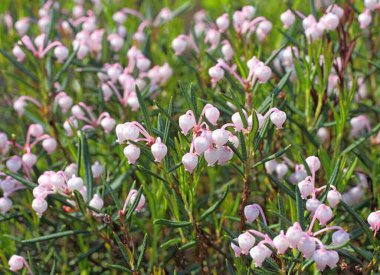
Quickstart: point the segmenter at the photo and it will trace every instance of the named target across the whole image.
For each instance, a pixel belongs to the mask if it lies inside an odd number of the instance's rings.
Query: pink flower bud
[[[112,131],[115,126],[116,122],[113,118],[109,117],[106,117],[101,120],[101,125],[105,131],[105,133],[108,133]]]
[[[255,68],[254,69],[254,74],[257,78],[259,82],[260,83],[264,83],[268,82],[272,75],[272,71],[269,66],[263,65],[264,64],[260,65]]]
[[[183,134],[186,136],[190,129],[192,129],[196,124],[195,117],[191,111],[187,111],[186,114],[180,116],[179,119],[179,125],[181,129]]]
[[[370,227],[371,230],[376,232],[380,230],[380,209],[379,211],[373,212],[368,216],[367,221],[369,223]]]
[[[186,49],[188,45],[188,40],[187,42],[186,36],[182,35],[181,35],[177,37],[172,41],[172,47],[175,52],[175,55],[181,55]]]
[[[335,231],[332,235],[332,241],[334,245],[341,245],[349,241],[350,237],[348,233],[345,231],[340,229],[340,230]]]
[[[130,106],[133,111],[137,111],[139,107],[139,104],[138,99],[136,93],[131,93],[129,97],[128,98],[127,102],[129,106]]]
[[[182,162],[185,167],[185,170],[192,174],[198,163],[198,157],[196,154],[192,153],[186,153],[182,158]]]
[[[37,138],[41,136],[42,136],[44,131],[42,126],[39,124],[33,124],[29,126],[29,131],[32,136]]]
[[[319,24],[313,24],[313,25],[305,30],[305,35],[307,38],[309,42],[313,42],[320,38],[322,36],[323,32],[323,30]]]
[[[0,210],[3,215],[7,213],[11,208],[13,203],[12,202],[8,197],[1,197],[0,200]]]
[[[231,119],[235,127],[235,131],[240,131],[244,129],[244,125],[241,117],[239,112],[237,112],[232,115]],[[248,120],[247,116],[245,111],[243,109],[244,116],[245,114],[245,119]]]
[[[290,244],[283,231],[281,230],[280,234],[273,239],[273,242],[278,254],[284,254],[289,247]]]
[[[41,217],[43,213],[47,210],[48,206],[48,205],[45,199],[41,198],[35,198],[32,203],[32,208],[36,213],[39,217]]]
[[[230,61],[233,57],[234,53],[233,48],[232,48],[230,43],[226,42],[228,43],[223,43],[223,45],[221,49],[223,56],[226,61]]]
[[[208,29],[207,31],[206,29],[205,42],[210,44],[212,49],[216,48],[220,42],[221,35],[220,32],[214,29]]]
[[[315,156],[309,156],[305,161],[309,167],[312,172],[313,168],[316,172],[317,171],[320,169],[321,165],[319,158]]]
[[[270,161],[265,162],[265,168],[268,174],[273,174],[276,170],[277,165],[278,167],[278,162],[274,159],[272,160],[268,160]]]
[[[102,176],[103,170],[104,170],[102,165],[97,161],[95,161],[95,163],[91,166],[91,170],[94,178],[100,178]]]
[[[289,170],[287,165],[283,162],[281,163],[280,163],[276,166],[275,170],[278,178],[281,179],[287,174]]]
[[[317,199],[315,199],[311,198],[306,201],[306,209],[313,214],[314,214],[317,209],[321,204],[321,202]]]
[[[364,4],[365,8],[369,9],[370,10],[375,10],[378,6],[379,3],[378,0],[364,0]]]
[[[123,37],[118,34],[110,34],[107,38],[113,51],[118,52],[121,50],[124,44],[124,40]]]
[[[328,221],[330,221],[333,215],[331,208],[325,205],[326,204],[321,204],[318,208],[316,212],[315,213],[316,218],[319,220],[321,226],[322,225],[326,225]]]
[[[265,244],[261,243],[254,247],[250,250],[250,255],[253,260],[255,267],[261,267],[266,258],[269,258],[272,252]]]
[[[195,151],[198,155],[201,155],[203,153],[209,148],[210,144],[209,140],[204,136],[199,136],[195,138],[193,142]]]
[[[49,154],[53,153],[56,149],[57,145],[57,141],[53,138],[49,137],[51,138],[48,138],[44,140],[43,139],[42,145],[45,151]]]
[[[13,107],[15,111],[16,111],[19,116],[23,115],[25,111],[25,108],[27,104],[24,100],[17,99],[19,100],[17,100],[13,103]]]
[[[139,71],[144,72],[148,70],[151,64],[151,61],[147,58],[143,56],[139,56],[137,59],[137,61],[136,65],[139,70]]]
[[[219,165],[224,166],[228,161],[232,159],[234,154],[232,150],[227,146],[223,146],[218,148],[219,152],[219,156],[218,163]]]
[[[213,125],[217,125],[217,121],[220,116],[220,112],[217,108],[210,104],[207,104],[204,109],[205,109],[205,113],[204,111],[205,116],[209,122]]]
[[[270,114],[270,119],[275,126],[279,129],[282,129],[283,125],[285,122],[287,118],[287,116],[285,112],[278,110],[277,110]]]
[[[329,250],[328,253],[328,260],[327,265],[332,269],[336,267],[339,261],[339,256],[337,252],[333,250]]]
[[[107,73],[113,83],[115,83],[118,79],[122,72],[122,67],[116,63],[108,68]]]
[[[127,18],[127,15],[124,13],[120,11],[117,12],[112,15],[112,18],[115,22],[116,23],[121,25],[122,23],[123,25]]]
[[[55,190],[64,190],[66,186],[65,180],[63,176],[60,174],[54,174],[50,176],[50,182],[54,187]]]
[[[124,148],[123,152],[125,156],[128,160],[128,163],[131,164],[135,164],[135,163],[138,159],[140,156],[141,151],[139,147],[133,144],[131,144]]]
[[[216,23],[218,27],[221,32],[225,32],[228,29],[229,25],[229,17],[227,13],[224,14],[216,19]]]
[[[330,138],[330,134],[327,128],[326,127],[322,127],[318,130],[317,135],[318,138],[322,144],[328,142]]]
[[[295,20],[296,19],[294,14],[293,14],[291,10],[288,10],[281,14],[280,18],[283,24],[285,29],[287,29],[292,25],[294,24]]]
[[[223,146],[224,145],[228,142],[229,137],[231,133],[229,131],[222,129],[217,129],[212,132],[212,141],[219,147]]]
[[[29,18],[24,17],[24,18],[19,19],[15,24],[15,28],[19,36],[21,37],[26,34],[26,33],[28,30],[30,25],[29,22]]]
[[[330,207],[334,207],[339,204],[339,203],[342,199],[342,195],[336,190],[330,190],[327,194],[327,199],[329,203]]]
[[[208,166],[214,166],[214,165],[218,160],[220,156],[220,152],[218,148],[209,148],[204,152],[204,156],[206,161],[208,164]]]
[[[93,198],[90,200],[89,205],[89,206],[98,210],[101,210],[102,209],[104,205],[104,201],[102,199],[98,194],[94,194]]]
[[[151,146],[151,150],[156,162],[161,162],[162,160],[166,155],[168,150],[167,151],[167,147],[163,142],[162,144],[161,139],[159,136],[156,140],[156,142]]]
[[[25,167],[25,168],[30,169],[34,166],[37,161],[37,156],[35,154],[29,153],[27,153],[22,156],[22,162]]]
[[[21,158],[17,156],[14,156],[12,157],[6,161],[6,166],[10,171],[14,173],[18,172],[18,171],[22,166],[22,162]]]
[[[135,210],[137,212],[141,212],[145,204],[146,200],[144,195],[142,193],[141,196],[137,206]],[[131,190],[131,192],[134,191],[136,191],[131,195],[130,200],[130,204],[132,205],[136,199],[138,194],[137,190]]]
[[[67,182],[67,186],[71,192],[75,190],[80,191],[84,185],[82,178],[78,177],[77,178],[74,174]]]
[[[173,70],[171,68],[168,63],[164,63],[159,69],[159,76],[161,79],[161,85],[162,85],[166,84],[173,74]]]
[[[232,134],[229,138],[229,142],[231,142],[235,148],[238,148],[240,144],[239,138],[237,136],[233,135]]]
[[[252,20],[255,14],[256,10],[253,6],[244,6],[241,11],[244,18],[248,20]]]
[[[232,242],[231,243],[231,247],[233,250],[235,254],[235,257],[239,257],[241,255],[241,251],[240,247],[236,245]],[[234,241],[237,242],[238,242],[238,238],[235,238]]]
[[[74,105],[73,107],[72,105],[71,111],[74,117],[75,116],[77,118],[84,117],[85,115],[84,111],[82,109],[79,105]]]
[[[358,16],[358,20],[360,24],[360,28],[363,29],[367,29],[369,25],[370,25],[372,21],[372,17],[371,13],[367,10],[366,10]]]
[[[321,23],[325,30],[329,31],[334,30],[338,27],[339,23],[339,17],[333,13],[330,12],[330,13],[325,14],[320,20]]]
[[[21,48],[17,45],[16,44],[12,50],[13,55],[15,56],[18,62],[22,62],[25,59],[26,55]]]
[[[298,243],[297,245],[297,249],[302,253],[304,257],[308,259],[309,258],[312,256],[316,248],[316,243],[313,237],[310,237],[307,233],[303,233],[302,237],[300,238]]]
[[[73,103],[72,97],[65,95],[60,97],[57,100],[57,102],[60,107],[62,112],[65,113],[69,110]]]
[[[303,235],[303,231],[299,223],[297,221],[293,226],[289,227],[286,233],[286,238],[289,243],[289,246],[292,248],[296,248],[300,240]]]
[[[305,18],[304,18],[302,23],[304,30],[310,29],[309,28],[317,23],[315,17],[312,15],[310,15]]]
[[[208,70],[208,72],[214,83],[215,83],[223,78],[224,78],[224,70],[218,65],[216,65],[212,67]]]
[[[308,178],[298,183],[298,187],[300,191],[301,195],[301,196],[303,199],[307,199],[307,197],[313,194],[314,190],[312,182]]]
[[[67,177],[67,178],[71,178],[77,171],[78,168],[76,163],[72,163],[70,164],[65,168],[64,172]]]
[[[14,255],[9,259],[8,263],[11,271],[15,272],[20,270],[23,269],[25,260],[24,258],[18,255]]]
[[[238,236],[238,243],[242,254],[247,255],[249,251],[253,246],[254,245],[256,240],[254,236],[250,233],[248,231],[244,233],[243,233]]]
[[[244,213],[246,220],[248,223],[252,223],[253,221],[257,219],[260,214],[260,212],[257,206],[255,205],[246,205],[244,209]]]
[[[63,63],[66,59],[68,57],[69,51],[65,46],[61,45],[62,46],[57,46],[54,50],[54,54],[57,59],[59,63]]]
[[[323,248],[320,249],[316,250],[313,255],[313,259],[315,262],[319,271],[323,271],[326,267],[328,262],[329,262],[329,254],[327,250]]]
[[[140,134],[140,131],[138,127],[132,123],[127,122],[127,123],[122,124],[118,124],[116,127],[117,142],[119,143],[123,143],[125,141],[130,139],[133,140],[138,138]]]
[[[101,87],[103,94],[104,101],[108,102],[111,97],[113,93],[111,88],[107,84],[103,83]]]

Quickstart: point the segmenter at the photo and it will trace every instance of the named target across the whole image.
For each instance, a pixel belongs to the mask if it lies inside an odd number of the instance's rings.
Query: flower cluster
[[[152,154],[156,162],[161,162],[166,155],[168,150],[166,145],[162,142],[160,137],[156,138],[152,137],[140,123],[134,121],[132,122],[127,122],[123,124],[118,124],[116,127],[117,142],[121,144],[127,142],[130,144],[125,147],[123,151],[125,156],[128,160],[128,163],[133,164],[139,159],[141,152],[140,147],[134,144],[141,141],[146,143],[146,145],[150,146]],[[140,137],[141,134],[144,137]]]
[[[209,128],[217,126],[217,122],[220,116],[220,112],[217,108],[210,104],[206,104],[203,109],[197,121],[193,111],[189,110],[183,115],[179,116],[179,125],[182,131],[182,134],[187,135],[192,129],[192,139],[189,153],[186,153],[182,158],[182,163],[191,175],[198,164],[198,157],[203,154],[205,159],[209,166],[214,166],[216,163],[223,166],[233,157],[233,151],[229,146],[239,147],[239,138],[230,131],[225,129],[228,127],[233,127],[235,132],[249,133],[252,128],[253,119],[252,114],[248,117],[245,111],[243,112],[247,123],[245,128],[243,119],[238,112],[231,116],[232,123],[228,123],[219,128],[212,130]],[[286,113],[275,108],[271,108],[264,116],[259,113],[255,112],[258,122],[259,131],[268,117],[277,128],[281,129],[286,120]]]

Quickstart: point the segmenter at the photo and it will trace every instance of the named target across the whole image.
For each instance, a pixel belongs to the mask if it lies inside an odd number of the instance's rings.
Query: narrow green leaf
[[[136,84],[135,90],[136,88],[136,94],[138,99],[140,110],[141,108],[144,118],[144,122],[147,129],[148,133],[152,134],[152,131],[151,118],[147,108],[143,97],[137,85]]]
[[[209,208],[201,215],[200,220],[202,220],[204,219],[215,211],[223,202],[224,201],[228,194],[229,188],[229,186],[226,186],[225,190],[221,199],[215,203]]]
[[[36,243],[50,240],[57,239],[64,237],[78,235],[78,234],[82,234],[86,235],[90,234],[90,231],[84,230],[67,230],[69,231],[65,231],[51,234],[35,238],[24,240],[21,241],[21,243],[26,244]]]
[[[185,221],[173,221],[165,219],[156,219],[155,221],[154,219],[154,224],[159,225],[165,225],[171,227],[177,228],[186,227],[192,225],[191,222]]]
[[[142,260],[144,256],[145,251],[147,246],[147,239],[148,235],[147,232],[144,236],[144,238],[143,242],[141,246],[141,250],[136,266],[136,270],[138,270],[141,264]]]

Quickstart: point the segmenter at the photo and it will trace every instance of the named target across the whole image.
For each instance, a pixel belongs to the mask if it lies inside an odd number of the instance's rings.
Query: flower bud
[[[25,260],[23,257],[17,255],[13,255],[9,260],[8,263],[11,271],[15,272],[20,270],[23,269]]]
[[[13,203],[12,202],[8,197],[1,197],[0,200],[0,210],[3,215],[7,213],[11,208]]]
[[[182,158],[182,162],[185,167],[185,170],[192,174],[198,163],[198,157],[196,154],[192,153],[186,153]]]
[[[115,83],[118,79],[122,72],[122,67],[116,63],[108,68],[107,73],[113,83]]]
[[[256,10],[253,6],[244,6],[241,11],[243,16],[246,20],[252,20],[255,14]]]
[[[118,34],[110,34],[109,36],[108,34],[107,40],[108,40],[113,51],[118,52],[121,50],[124,44],[124,40],[123,37]]]
[[[358,20],[360,24],[360,28],[363,29],[367,29],[369,25],[370,25],[372,21],[372,17],[371,13],[367,10],[366,10],[358,16]]]
[[[190,129],[192,129],[196,124],[195,117],[191,111],[187,111],[186,114],[180,116],[179,119],[179,125],[181,129],[183,134],[186,136]]]
[[[64,96],[62,96],[57,99],[57,102],[60,107],[62,112],[65,113],[69,110],[73,103],[73,101],[71,97],[66,95]]]
[[[329,262],[329,254],[327,250],[323,248],[320,249],[316,250],[313,255],[313,259],[315,262],[319,271],[323,271],[326,267],[328,262]]]
[[[334,30],[338,27],[339,23],[339,17],[333,13],[330,12],[330,13],[325,14],[320,20],[321,23],[325,30],[329,31]]]
[[[273,242],[278,254],[284,254],[289,247],[290,244],[283,231],[281,230],[280,234],[273,239]]]
[[[71,178],[76,173],[78,168],[76,163],[72,163],[70,164],[65,168],[64,172],[67,178]]]
[[[43,140],[42,145],[45,151],[49,154],[53,153],[56,149],[57,145],[57,141],[53,138],[49,137],[51,138],[47,138]]]
[[[223,56],[226,61],[230,61],[233,57],[234,53],[233,48],[232,48],[230,43],[224,43],[224,44],[221,49]]]
[[[379,211],[373,212],[368,216],[367,221],[369,223],[370,227],[371,230],[376,232],[380,230],[380,209]]]
[[[231,119],[235,127],[235,131],[240,131],[244,129],[244,125],[241,117],[239,112],[237,112],[232,115]],[[247,121],[247,116],[244,110],[243,111],[243,112],[245,116],[245,117]]]
[[[306,201],[306,209],[313,214],[314,214],[317,209],[321,204],[321,202],[317,199],[315,199],[311,198]]]
[[[217,129],[212,132],[212,141],[219,147],[223,146],[224,145],[228,142],[229,137],[231,133],[229,131],[222,129]]]
[[[21,158],[17,156],[14,156],[12,157],[6,161],[6,166],[10,171],[14,173],[18,172],[18,171],[21,167],[22,166],[22,162]]]
[[[224,78],[224,70],[218,65],[214,65],[216,66],[211,67],[208,71],[209,74],[212,79],[215,83],[223,78]]]
[[[295,20],[296,19],[294,14],[293,14],[291,10],[288,10],[281,14],[280,18],[283,24],[285,29],[287,29],[292,25],[294,24]]]
[[[238,148],[240,144],[239,138],[237,136],[233,135],[232,134],[229,138],[229,142],[231,142],[235,148]]]
[[[302,237],[300,238],[298,243],[297,245],[297,249],[302,253],[304,257],[308,259],[308,258],[312,257],[313,254],[316,248],[316,243],[313,237],[310,237],[307,233],[303,233]]]
[[[21,37],[26,34],[26,33],[28,30],[30,25],[29,22],[29,18],[24,17],[24,18],[19,19],[15,24],[15,28],[19,36]]]
[[[259,208],[255,205],[246,205],[244,209],[244,213],[246,220],[248,223],[252,223],[253,221],[257,219],[260,214]]]
[[[278,162],[274,159],[272,160],[268,160],[270,161],[265,162],[265,168],[268,174],[273,174],[276,170],[277,165],[278,167]]]
[[[93,198],[90,200],[89,205],[89,206],[98,210],[101,210],[103,208],[104,202],[101,197],[97,194],[94,194]]]
[[[227,146],[223,146],[218,148],[219,152],[219,156],[218,163],[219,165],[224,166],[228,161],[232,159],[234,154],[232,150]]]
[[[140,131],[138,127],[132,123],[127,122],[127,123],[122,124],[118,124],[116,127],[117,142],[122,143],[125,141],[130,139],[133,140],[138,138],[140,134]]]
[[[125,20],[126,22],[127,17],[128,16],[124,13],[120,11],[117,12],[112,15],[112,18],[115,22],[116,23],[120,25],[124,24]]]
[[[314,190],[313,184],[312,183],[310,179],[308,178],[298,183],[298,187],[300,191],[302,199],[307,199],[307,197],[313,194]]]
[[[364,4],[365,8],[369,9],[370,10],[375,10],[377,7],[379,3],[378,4],[378,0],[364,0]]]
[[[181,55],[186,49],[188,45],[188,40],[187,42],[186,36],[182,35],[180,35],[173,40],[171,45],[172,45],[173,50],[175,51],[175,55]]]
[[[41,136],[42,136],[44,131],[42,126],[39,124],[33,124],[29,126],[29,131],[31,135],[32,136],[37,138]]]
[[[299,223],[297,221],[293,226],[289,227],[286,233],[286,238],[289,243],[289,246],[292,248],[296,248],[300,240],[303,235],[303,231]]]
[[[205,113],[204,111],[205,116],[209,122],[213,125],[217,125],[217,121],[220,116],[220,112],[217,108],[210,104],[207,104],[205,107]]]
[[[313,171],[313,168],[316,172],[317,171],[320,169],[321,165],[319,158],[315,156],[309,156],[305,161],[308,165],[311,171]]]
[[[84,185],[82,178],[78,177],[77,178],[74,174],[67,182],[67,186],[71,192],[75,190],[80,191]]]
[[[325,143],[327,143],[330,138],[330,134],[327,128],[326,127],[322,127],[318,130],[317,135],[318,138],[322,144]]]
[[[316,218],[319,220],[321,226],[322,225],[326,225],[328,221],[330,221],[333,215],[331,208],[325,205],[326,204],[321,204],[318,208],[316,212],[315,213]]]
[[[239,257],[241,255],[241,251],[240,247],[236,245],[232,242],[231,243],[231,247],[233,250],[235,254],[235,257]],[[237,243],[238,242],[238,238],[236,238],[233,240]]]
[[[19,116],[23,115],[25,111],[25,108],[27,104],[24,100],[17,99],[19,100],[17,100],[13,103],[13,107],[15,111],[16,111]]]
[[[50,182],[54,187],[55,190],[64,190],[66,187],[65,181],[64,177],[60,174],[54,173],[56,174],[51,175],[50,178]],[[37,196],[35,197],[37,197],[41,194],[37,194]]]
[[[151,61],[147,58],[144,56],[140,56],[137,58],[137,62],[136,65],[139,70],[139,71],[144,72],[148,70],[151,64]]]
[[[339,203],[342,199],[342,195],[336,190],[330,190],[327,194],[327,199],[329,203],[330,207],[334,207],[339,204]]]
[[[73,107],[72,105],[71,111],[73,115],[74,116],[78,118],[86,116],[85,115],[85,114],[81,107],[78,105],[74,105]]]
[[[102,175],[103,171],[103,167],[98,161],[94,161],[96,162],[91,166],[91,170],[94,178],[100,178]]]
[[[307,17],[303,19],[302,23],[304,30],[307,30],[308,29],[317,23],[315,17],[312,15],[311,15],[307,16]]]
[[[198,155],[200,155],[206,151],[210,146],[210,142],[209,141],[205,136],[199,136],[195,138],[193,142],[195,151]]]
[[[229,25],[229,18],[227,13],[224,14],[216,19],[216,24],[218,27],[218,28],[221,32],[225,32],[228,29]]]
[[[328,260],[327,265],[332,269],[336,267],[339,261],[339,256],[337,252],[333,250],[329,250],[328,253]]]
[[[253,246],[254,245],[256,240],[254,236],[250,233],[247,230],[246,232],[239,235],[238,238],[238,243],[242,254],[247,255],[249,251]]]
[[[135,164],[135,163],[138,159],[140,156],[141,151],[139,147],[133,144],[131,144],[124,148],[123,152],[125,156],[128,160],[128,163],[131,164]]]
[[[41,198],[35,198],[32,203],[32,208],[36,213],[39,217],[41,217],[43,213],[47,210],[48,206],[48,205],[45,199]]]
[[[146,200],[144,195],[142,193],[141,196],[137,206],[135,210],[137,212],[141,212],[143,207],[144,207]],[[130,204],[133,204],[134,203],[136,199],[138,194],[137,190],[133,190],[136,191],[131,195],[130,200]]]
[[[105,131],[105,133],[110,133],[112,131],[116,124],[116,122],[113,118],[109,117],[106,117],[101,120],[101,125]]]
[[[285,112],[278,110],[277,110],[270,114],[270,119],[275,126],[279,129],[282,129],[283,125],[285,122],[287,118],[287,116]]]
[[[341,245],[347,242],[350,238],[349,234],[345,231],[341,229],[336,231],[332,234],[332,241],[334,245]]]
[[[13,55],[15,56],[18,62],[22,62],[25,59],[26,55],[22,49],[17,45],[15,45],[12,50]]]
[[[25,168],[30,169],[34,166],[37,161],[37,156],[35,154],[29,153],[27,153],[22,156],[22,162],[25,167]]]
[[[281,163],[280,163],[276,166],[275,170],[278,178],[281,179],[287,174],[289,170],[287,165],[283,162]]]
[[[204,157],[209,166],[214,166],[214,165],[218,160],[220,156],[220,152],[218,148],[208,148],[204,153]]]
[[[253,247],[250,251],[250,255],[253,260],[255,267],[261,267],[266,258],[270,257],[270,256],[272,252],[265,244],[261,243],[260,242],[257,246]]]
[[[168,150],[167,151],[167,147],[163,142],[162,144],[161,139],[159,136],[156,140],[156,142],[151,146],[151,150],[156,162],[161,162],[162,160],[166,155]]]
[[[54,54],[57,59],[59,63],[63,63],[66,59],[68,57],[69,51],[65,46],[61,45],[59,46],[57,46],[54,50]]]

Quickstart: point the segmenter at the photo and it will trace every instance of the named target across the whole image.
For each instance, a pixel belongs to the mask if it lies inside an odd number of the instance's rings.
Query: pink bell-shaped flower
[[[283,24],[285,29],[287,29],[294,24],[295,20],[296,20],[295,16],[291,10],[288,10],[281,14],[280,18]]]
[[[239,257],[240,256],[242,252],[240,247],[234,243],[232,241],[231,244],[231,248],[232,248],[234,252],[236,257]],[[234,241],[237,242],[238,242],[238,238],[235,238]]]
[[[200,155],[206,151],[210,146],[210,142],[209,141],[206,137],[201,135],[201,136],[196,137],[193,142],[195,151],[198,155]]]
[[[123,152],[125,156],[128,160],[128,163],[131,164],[135,164],[135,163],[138,159],[140,156],[141,151],[139,147],[133,144],[129,144],[128,146],[124,148]]]
[[[45,199],[41,198],[37,198],[33,200],[32,205],[33,210],[34,210],[39,217],[41,217],[43,213],[47,210],[48,206],[48,205]]]
[[[151,146],[151,150],[156,162],[161,162],[166,155],[168,150],[167,151],[167,147],[163,142],[162,144],[161,139],[159,136],[156,140],[156,142]]]
[[[246,255],[248,254],[250,249],[252,248],[255,243],[256,239],[255,238],[252,234],[247,231],[248,232],[243,233],[238,236],[238,243],[242,254]]]
[[[313,185],[310,179],[308,178],[298,183],[298,187],[300,191],[301,195],[301,196],[303,199],[307,199],[307,197],[311,195],[314,191]]]
[[[221,146],[223,147],[218,148],[219,154],[218,164],[222,166],[226,164],[227,162],[233,158],[233,152],[230,148],[226,146]]]
[[[270,256],[272,252],[265,244],[261,243],[260,242],[257,246],[253,247],[250,251],[250,255],[253,260],[255,267],[261,267],[266,258],[270,257]]]
[[[288,248],[289,248],[290,244],[283,231],[281,230],[280,234],[273,239],[273,242],[278,254],[284,254]]]
[[[220,156],[220,152],[219,148],[209,148],[204,152],[204,156],[206,161],[208,164],[208,166],[214,166],[214,164],[218,161]]]
[[[225,32],[228,29],[230,21],[229,23],[229,17],[227,13],[226,13],[222,15],[216,19],[216,24],[218,27],[218,28],[221,32]]]
[[[316,243],[313,237],[310,237],[307,233],[303,233],[303,234],[299,241],[297,245],[297,249],[302,253],[304,257],[308,259],[308,258],[312,257],[313,254],[316,248]]]
[[[7,197],[1,197],[0,200],[0,211],[3,215],[7,213],[11,208],[13,204],[11,200]]]
[[[299,223],[297,221],[293,226],[289,227],[286,233],[286,237],[289,243],[289,246],[292,248],[296,248],[300,240],[303,235],[303,231]]]
[[[6,161],[6,166],[11,172],[16,173],[22,166],[22,162],[21,158],[17,156],[14,156],[10,158]]]
[[[226,130],[222,129],[217,129],[212,132],[212,139],[216,146],[220,147],[226,144],[228,141],[230,134],[230,132]]]
[[[46,138],[48,139],[44,139],[42,143],[42,146],[47,153],[50,154],[54,152],[56,150],[57,146],[57,141],[53,138]]]
[[[336,190],[330,190],[327,194],[327,199],[329,203],[330,207],[332,207],[332,208],[339,204],[339,203],[342,199],[342,197],[341,193]]]
[[[220,116],[220,112],[217,108],[210,104],[207,104],[205,107],[205,113],[204,111],[205,116],[209,122],[213,125],[217,125],[217,121]]]
[[[57,46],[54,50],[54,54],[57,59],[59,63],[63,63],[66,59],[68,57],[69,51],[66,46],[61,45],[59,46]]]
[[[77,178],[74,174],[67,182],[67,186],[71,192],[72,191],[76,190],[79,191],[83,188],[84,184],[82,178],[78,177]]]
[[[190,111],[190,110],[186,112],[186,114],[180,116],[179,119],[179,125],[181,129],[183,134],[185,135],[196,125],[196,121],[192,111]]]
[[[313,214],[314,214],[317,209],[321,204],[321,202],[317,199],[311,198],[306,201],[306,209]]]
[[[259,208],[255,205],[246,205],[244,209],[244,213],[246,220],[248,223],[252,223],[253,221],[257,219],[260,214]]]
[[[29,153],[27,153],[22,156],[22,162],[25,168],[30,169],[34,166],[37,161],[37,156],[35,154]]]
[[[104,170],[102,165],[97,161],[95,161],[95,163],[91,166],[91,170],[94,178],[100,178],[102,175],[103,174],[103,170]]]
[[[371,230],[376,232],[380,230],[380,209],[379,211],[373,212],[368,216],[367,221],[370,225],[370,228]]]
[[[342,230],[336,230],[332,235],[332,241],[334,245],[340,245],[346,243],[350,239],[349,235],[346,231]]]
[[[270,114],[270,119],[275,126],[279,129],[282,129],[283,125],[285,122],[287,118],[287,116],[285,112],[278,110],[277,110]]]
[[[20,270],[23,269],[25,261],[25,259],[21,256],[17,255],[13,255],[9,260],[8,263],[11,271],[15,272]]]
[[[329,254],[327,250],[323,248],[319,248],[321,249],[316,250],[313,255],[312,257],[316,264],[319,271],[323,271],[326,267],[329,261]]]
[[[331,219],[333,215],[332,211],[330,207],[324,204],[321,204],[318,208],[316,212],[315,213],[316,218],[319,220],[320,225],[326,225]]]
[[[101,210],[102,209],[104,205],[104,201],[103,200],[98,194],[94,194],[93,198],[90,200],[89,205],[89,206],[98,210]]]
[[[185,170],[192,174],[198,163],[198,157],[196,154],[192,153],[186,153],[182,158],[182,162],[185,167]]]

